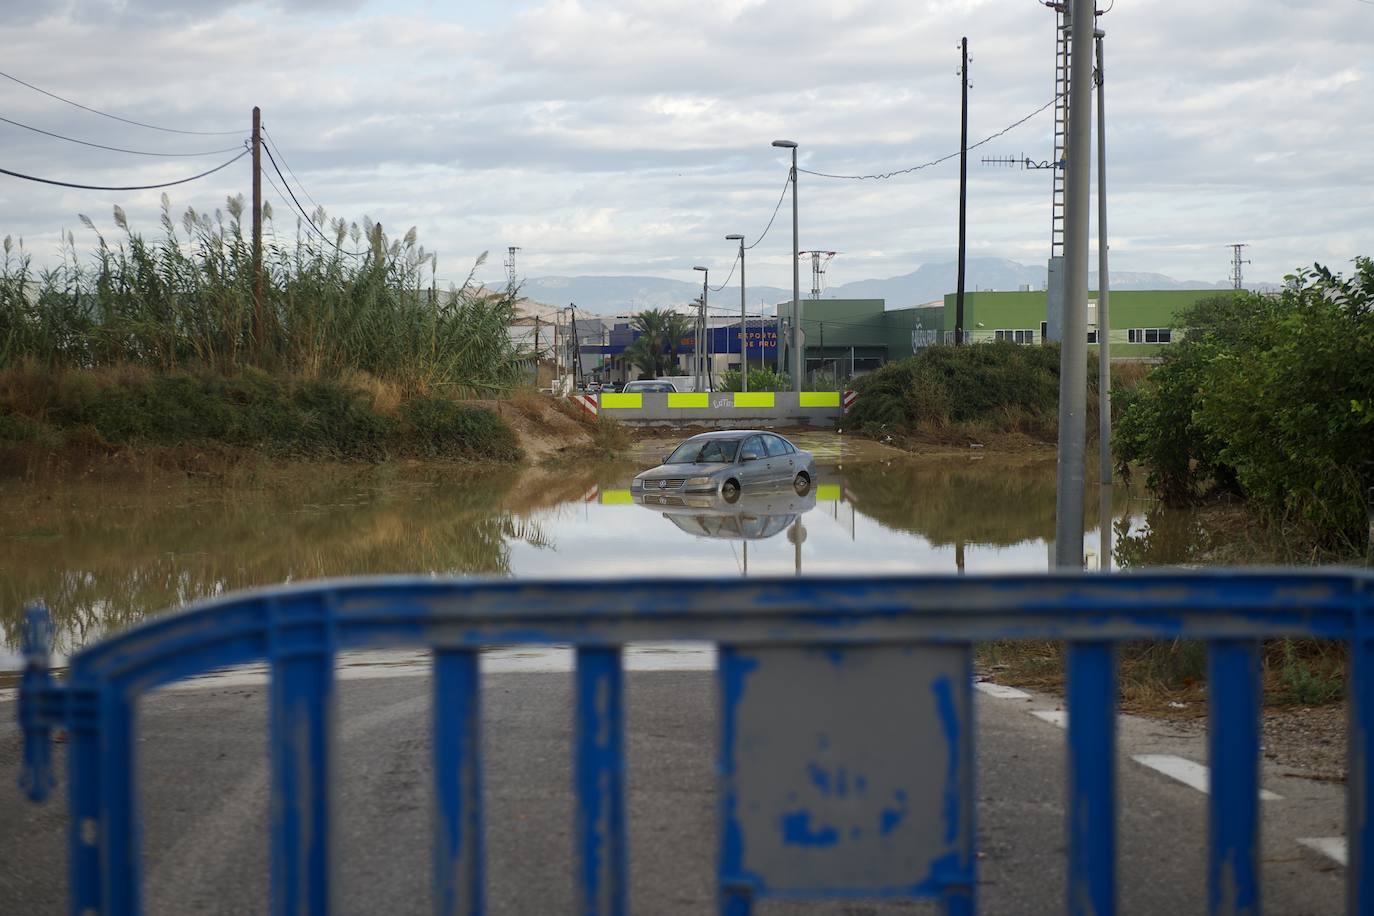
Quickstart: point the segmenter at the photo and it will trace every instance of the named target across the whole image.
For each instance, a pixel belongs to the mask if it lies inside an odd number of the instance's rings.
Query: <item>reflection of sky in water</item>
[[[511,545],[511,570],[518,577],[624,578],[634,576],[720,576],[743,575],[745,541],[690,536],[652,506],[585,504],[567,504],[528,515],[548,534],[554,549],[542,549],[518,542]],[[801,549],[802,574],[859,575],[956,571],[956,545],[933,545],[923,537],[885,527],[846,502],[822,502],[799,518],[807,535]],[[1049,544],[1037,538],[1008,546],[966,544],[964,551],[965,572],[1034,572],[1048,569]],[[767,539],[747,541],[749,575],[793,575],[796,567],[795,548],[785,531]],[[1096,566],[1100,532],[1095,528],[1085,533],[1085,550],[1094,554],[1090,565]],[[1144,519],[1134,515],[1131,528],[1139,528]]]

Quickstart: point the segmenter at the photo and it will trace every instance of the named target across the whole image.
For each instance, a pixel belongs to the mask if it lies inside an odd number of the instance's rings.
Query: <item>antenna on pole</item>
[[[1242,265],[1251,263],[1251,261],[1242,257],[1243,249],[1248,246],[1248,243],[1236,243],[1229,246],[1233,251],[1231,278],[1234,289],[1238,290],[1243,289],[1243,278]]]
[[[508,246],[507,251],[507,256],[504,262],[508,283],[513,286],[516,278],[516,252],[521,248],[518,246]]]
[[[830,261],[840,252],[834,251],[815,251],[799,251],[797,257],[810,256],[812,261],[812,278],[811,299],[820,299],[824,288],[824,276]]]

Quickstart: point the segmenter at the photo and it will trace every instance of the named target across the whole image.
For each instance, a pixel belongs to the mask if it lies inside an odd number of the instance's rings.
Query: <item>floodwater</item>
[[[246,587],[324,577],[388,573],[532,577],[741,576],[1045,570],[1053,553],[1056,467],[1053,457],[1001,457],[978,453],[924,458],[826,432],[791,437],[817,455],[817,481],[802,498],[788,490],[745,495],[733,506],[710,500],[698,505],[645,505],[630,492],[630,479],[673,446],[670,440],[641,442],[633,459],[610,467],[443,469],[394,466],[274,471],[251,483],[110,484],[71,482],[42,486],[12,483],[0,488],[0,672],[19,668],[18,643],[23,603],[41,598],[54,615],[58,659],[94,639],[186,602]],[[1185,563],[1196,545],[1196,528],[1186,513],[1167,513],[1143,495],[1118,484],[1103,501],[1094,482],[1085,512],[1085,557],[1088,568],[1101,568],[1104,518],[1114,567]]]

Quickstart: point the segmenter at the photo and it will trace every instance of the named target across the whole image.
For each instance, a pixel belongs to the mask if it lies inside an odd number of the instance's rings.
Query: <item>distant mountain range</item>
[[[591,314],[623,314],[646,309],[688,305],[701,293],[700,284],[658,277],[630,276],[533,277],[523,281],[521,292],[527,298],[552,305],[576,304],[579,309]],[[953,261],[925,264],[911,273],[889,278],[852,281],[825,290],[823,298],[882,298],[890,310],[936,301],[955,290],[958,265]],[[1027,265],[1001,258],[970,258],[966,264],[966,289],[1012,291],[1027,288],[1037,291],[1045,286],[1045,265]],[[1112,289],[1217,289],[1230,287],[1228,282],[1179,281],[1162,274],[1122,271],[1112,274]],[[768,286],[752,286],[745,289],[749,312],[756,313],[761,303],[768,307],[791,299],[791,290]],[[738,285],[711,294],[711,304],[724,307],[738,304]],[[1090,273],[1090,286],[1096,287],[1097,273]],[[802,294],[807,296],[810,286],[803,286]],[[810,282],[805,273],[802,282]]]

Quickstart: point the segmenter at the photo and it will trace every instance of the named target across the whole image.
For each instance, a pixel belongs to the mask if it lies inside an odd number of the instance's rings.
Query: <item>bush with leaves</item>
[[[1325,543],[1363,544],[1366,522],[1366,497],[1374,477],[1374,261],[1357,257],[1354,275],[1346,277],[1319,266],[1293,274],[1279,295],[1244,294],[1231,299],[1209,299],[1179,320],[1189,332],[1128,402],[1118,429],[1117,456],[1122,463],[1140,461],[1150,468],[1150,484],[1164,497],[1181,503],[1218,486],[1240,491],[1274,520],[1300,524],[1308,536]]]
[[[787,391],[791,389],[790,379],[771,368],[751,368],[749,375],[749,391]],[[730,369],[721,374],[717,383],[717,390],[725,392],[736,392],[741,390],[741,376],[738,369]]]

